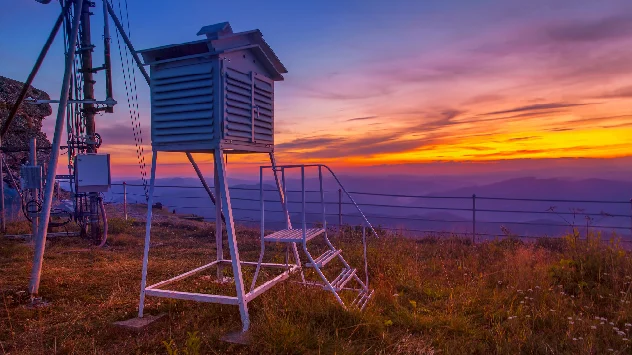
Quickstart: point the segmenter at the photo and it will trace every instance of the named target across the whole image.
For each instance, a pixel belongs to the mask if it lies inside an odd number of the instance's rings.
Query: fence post
[[[472,235],[472,243],[475,244],[476,242],[476,196],[474,193],[472,196],[472,226],[473,230]]]
[[[338,191],[338,195],[339,213],[338,226],[338,230],[341,231],[342,223],[342,191],[340,188]]]
[[[126,182],[123,182],[123,200],[124,216],[125,220],[128,220],[127,205],[127,195]]]

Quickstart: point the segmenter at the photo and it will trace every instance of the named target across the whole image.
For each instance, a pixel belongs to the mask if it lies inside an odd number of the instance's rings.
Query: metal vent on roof
[[[152,74],[151,88],[152,92],[152,144],[184,143],[196,141],[210,141],[214,138],[213,110],[214,106],[213,93],[213,67],[211,62],[193,65],[165,68]]]

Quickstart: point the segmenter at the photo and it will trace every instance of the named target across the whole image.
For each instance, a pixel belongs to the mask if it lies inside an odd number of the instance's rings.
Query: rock
[[[27,149],[23,152],[5,152],[5,160],[16,180],[18,178],[21,164],[28,160],[28,148],[30,137],[36,137],[38,147],[46,148],[51,146],[51,142],[47,139],[46,134],[41,131],[43,118],[52,115],[52,107],[48,104],[37,105],[22,103],[6,135],[2,140],[2,148],[8,148]],[[0,77],[0,121],[3,125],[7,118],[23,87],[24,83],[1,76]],[[30,87],[25,97],[30,98],[47,100],[51,99],[46,92]],[[43,164],[49,160],[49,150],[38,150],[37,156],[39,164]],[[3,179],[8,185],[14,187],[5,170],[5,175]],[[29,125],[29,119],[33,125]]]

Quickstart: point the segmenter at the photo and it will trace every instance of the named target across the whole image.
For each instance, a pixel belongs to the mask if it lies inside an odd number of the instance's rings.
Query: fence
[[[557,236],[574,231],[584,236],[591,232],[615,234],[624,242],[632,242],[632,201],[555,199],[545,199],[470,195],[459,196],[411,195],[355,191],[349,192],[372,223],[384,230],[390,230],[413,236],[446,233],[467,236],[474,241],[502,237],[537,238],[543,236]],[[214,221],[215,208],[201,186],[156,185],[154,198],[164,206],[179,213],[195,214],[208,221]],[[244,224],[258,224],[260,214],[258,192],[259,186],[236,186],[230,188],[235,221]],[[326,217],[328,225],[360,224],[359,215],[352,210],[353,204],[345,199],[340,190],[326,190],[325,204],[327,208]],[[106,197],[106,201],[123,204],[123,208],[127,212],[127,203],[145,203],[145,196],[142,184],[114,184],[111,191]],[[266,206],[277,204],[277,209],[266,208],[266,215],[276,214],[279,219],[266,220],[266,226],[277,224],[282,229],[284,222],[277,190],[273,187],[264,189]],[[308,224],[320,224],[322,215],[319,191],[306,191],[307,207]],[[300,190],[287,189],[288,208],[293,221],[299,222]]]

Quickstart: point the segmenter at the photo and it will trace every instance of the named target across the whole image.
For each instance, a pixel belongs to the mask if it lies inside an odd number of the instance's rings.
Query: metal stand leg
[[[147,271],[148,265],[148,258],[150,243],[150,236],[152,217],[152,211],[154,192],[157,158],[157,151],[153,151],[150,181],[150,185],[147,208],[146,230],[143,261],[142,268],[141,288],[140,295],[139,311],[138,315],[139,319],[143,317]]]
[[[218,261],[224,260],[223,249],[223,237],[222,220],[224,220],[224,216],[222,212],[221,195],[221,191],[220,187],[218,169],[214,166],[214,184],[216,200],[215,206],[216,208],[216,253]],[[221,262],[217,264],[217,277],[218,281],[222,281],[224,279],[223,274],[223,267]]]
[[[242,331],[244,332],[248,330],[250,322],[244,288],[240,261],[232,212],[229,189],[227,184],[225,163],[222,158],[223,156],[221,149],[216,149],[214,159],[217,172],[219,178],[219,182],[221,197],[221,204],[222,208],[226,213],[226,227],[233,271],[238,303],[240,309],[242,324]]]

